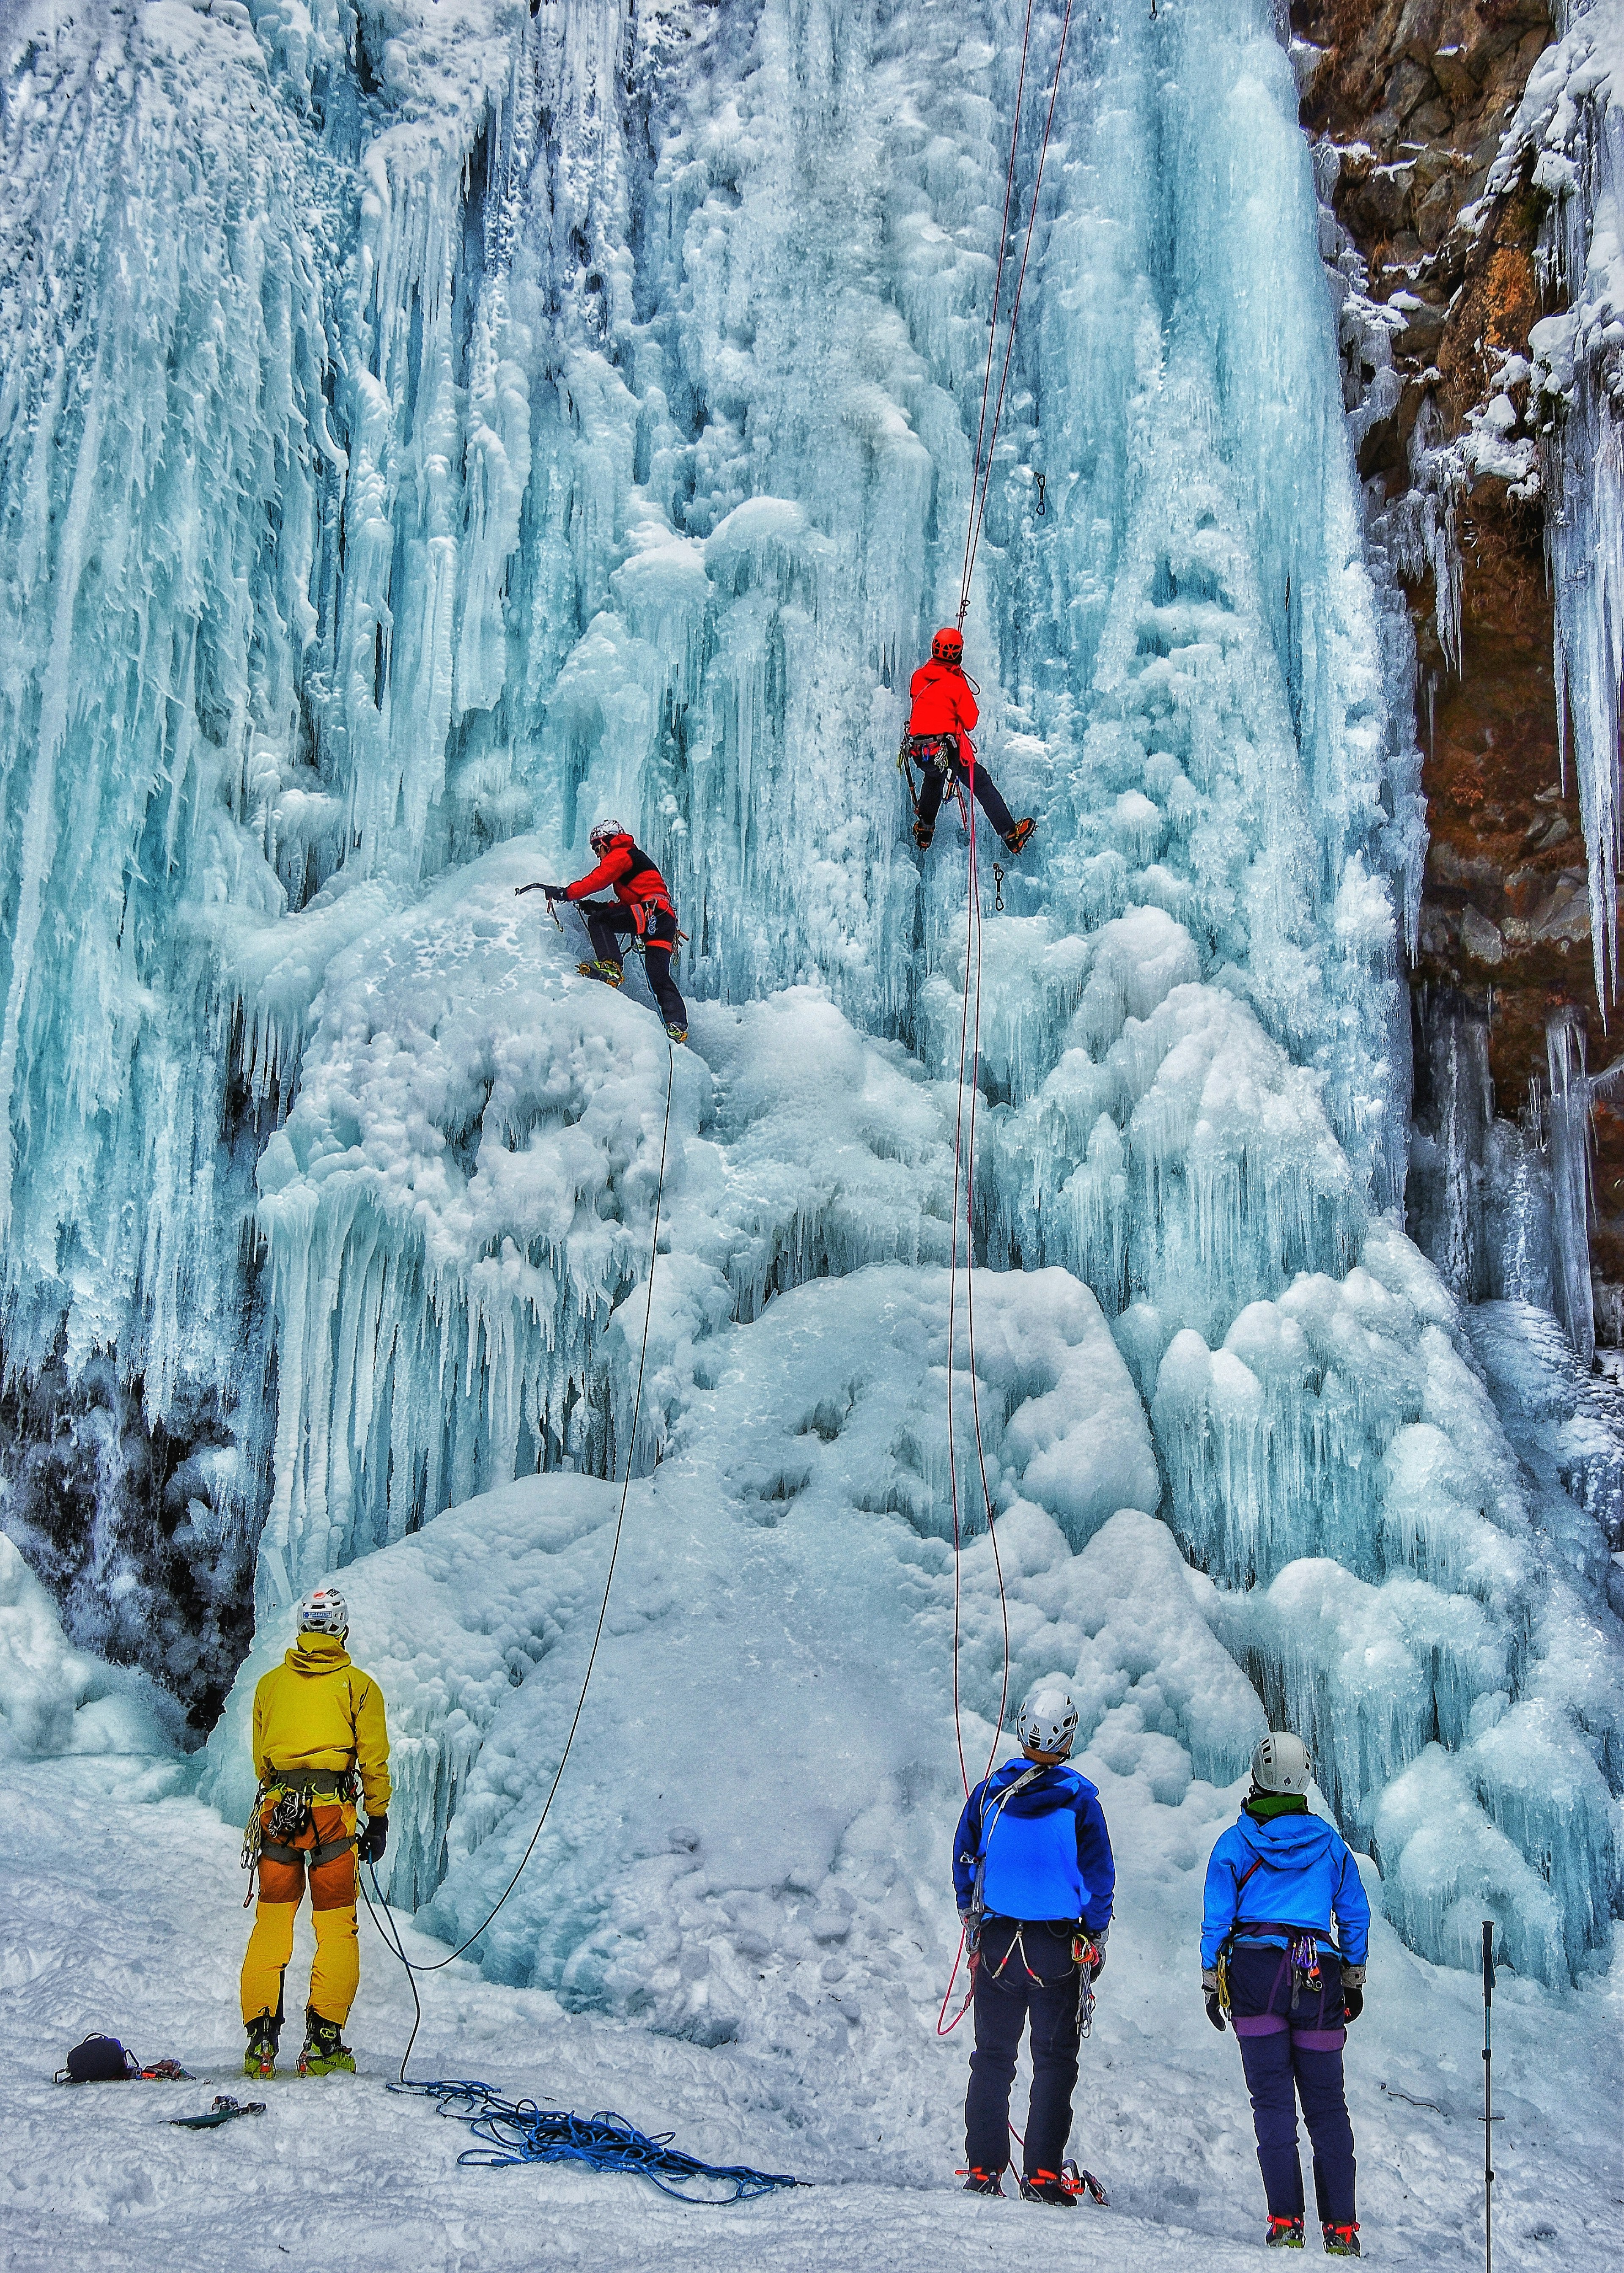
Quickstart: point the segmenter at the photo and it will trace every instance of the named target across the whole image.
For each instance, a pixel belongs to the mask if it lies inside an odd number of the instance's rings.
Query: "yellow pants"
[[[310,1980],[309,2004],[321,2018],[342,2027],[357,1992],[359,1972],[355,1856],[352,1849],[309,1869],[309,1887],[317,1946]],[[303,1857],[291,1863],[262,1856],[259,1866],[259,1896],[241,1976],[241,2010],[245,2026],[265,2013],[282,2017],[283,1976],[292,1955],[295,1918],[305,1889],[306,1865]],[[308,1848],[355,1832],[356,1811],[353,1805],[320,1803],[294,1845]]]

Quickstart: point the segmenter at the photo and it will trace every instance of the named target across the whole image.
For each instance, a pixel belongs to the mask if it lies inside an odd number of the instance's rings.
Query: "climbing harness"
[[[440,1971],[463,1954],[486,1931],[511,1895],[540,1838],[568,1763],[582,1717],[604,1630],[623,1530],[643,1389],[674,1081],[674,1045],[668,1039],[668,1076],[650,1241],[650,1263],[625,1469],[601,1602],[576,1705],[539,1818],[508,1886],[479,1926],[445,1956],[426,1964],[410,1959],[389,1916],[372,1857],[366,1857],[377,1908],[358,1873],[357,1883],[370,1917],[381,1937],[405,1969],[414,2004],[414,2023],[400,2065],[399,2082],[402,2088],[438,2093],[447,2088],[440,2084],[410,2085],[405,2074],[423,2015],[415,1977]]]
[[[355,1834],[301,1848],[297,1842],[312,1822],[313,1804],[355,1804],[359,1789],[354,1770],[274,1770],[260,1780],[245,1829],[239,1866],[251,1873],[243,1908],[248,1909],[254,1899],[262,1859],[285,1864],[303,1863],[312,1870],[336,1858],[357,1845]]]
[[[614,2112],[601,2112],[588,2119],[563,2111],[542,2110],[531,2100],[508,2101],[478,2080],[398,2083],[387,2089],[436,2099],[440,2115],[470,2124],[476,2142],[457,2157],[459,2166],[495,2168],[579,2160],[593,2169],[643,2177],[670,2197],[697,2206],[725,2206],[808,2184],[790,2175],[762,2172],[749,2167],[711,2165],[671,2147],[672,2134],[645,2134]],[[725,2186],[731,2190],[719,2195],[690,2192],[695,2183]]]

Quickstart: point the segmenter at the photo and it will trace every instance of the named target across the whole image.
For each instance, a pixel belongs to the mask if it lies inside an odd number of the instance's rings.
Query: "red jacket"
[[[961,667],[931,659],[914,671],[911,682],[912,707],[907,731],[913,736],[958,734],[961,759],[967,762],[971,755],[966,730],[975,728],[980,716],[974,695]]]
[[[576,902],[606,886],[613,886],[619,902],[641,911],[653,905],[675,917],[675,912],[661,874],[628,832],[613,837],[598,864],[590,874],[566,887],[565,897]]]

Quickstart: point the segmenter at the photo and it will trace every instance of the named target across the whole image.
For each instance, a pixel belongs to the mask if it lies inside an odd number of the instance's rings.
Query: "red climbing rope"
[[[1052,130],[1073,1],[1065,0],[1044,131],[1006,339],[996,401],[989,435],[986,415],[1008,227],[1009,205],[1019,129],[1019,88],[1012,135],[1001,241],[971,497],[971,509],[958,617],[961,627],[968,608],[975,553],[978,549],[1011,360],[1018,320]],[[1027,48],[1024,42],[1019,86],[1024,86]],[[1025,41],[1029,44],[1032,8],[1029,0]],[[984,458],[982,449],[983,433],[987,435]]]
[[[979,1100],[982,934],[977,860],[974,752],[972,745],[962,797],[968,841],[968,875],[964,988],[958,1076],[947,1351],[947,1408],[954,1577],[952,1664],[953,1707],[961,1780],[967,1800],[971,1789],[964,1748],[959,1668],[962,1621],[961,1561],[963,1523],[958,1482],[954,1388],[961,1181],[966,1251],[966,1315],[973,1422],[979,1478],[998,1586],[1003,1629],[1003,1687],[984,1774],[990,1774],[1008,1701],[1011,1663],[1008,1603],[987,1470],[979,1404],[974,1312],[975,1117]],[[1004,193],[986,365],[979,416],[958,621],[962,627],[967,607],[991,475],[1070,25],[1073,0],[1065,0],[1041,146],[990,428],[988,415],[1032,27],[1034,0],[1027,1]],[[944,2024],[966,1945],[963,1932],[937,2022],[937,2035],[950,2034],[968,2008],[974,1993],[974,1958],[971,1960],[971,1987],[952,2022]],[[965,1104],[966,1063],[971,1075],[967,1134]]]

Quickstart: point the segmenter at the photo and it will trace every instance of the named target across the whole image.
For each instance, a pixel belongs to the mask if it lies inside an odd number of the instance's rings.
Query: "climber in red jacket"
[[[912,705],[905,748],[907,756],[922,767],[923,778],[913,834],[921,851],[931,845],[937,813],[951,780],[973,786],[975,798],[1011,853],[1020,853],[1037,825],[1031,816],[1016,821],[983,767],[977,763],[968,731],[977,725],[979,715],[974,690],[962,667],[963,639],[958,628],[944,627],[933,638],[930,660],[914,673],[911,685]]]
[[[671,974],[679,933],[673,905],[660,871],[617,819],[605,818],[594,826],[589,840],[598,864],[590,874],[567,886],[538,883],[517,888],[518,894],[540,889],[551,903],[561,898],[580,904],[597,959],[579,965],[581,972],[618,987],[623,981],[623,962],[619,936],[634,936],[643,942],[648,979],[672,1040],[686,1041],[688,1013]],[[614,902],[590,900],[588,896],[606,885],[614,888]]]

